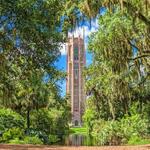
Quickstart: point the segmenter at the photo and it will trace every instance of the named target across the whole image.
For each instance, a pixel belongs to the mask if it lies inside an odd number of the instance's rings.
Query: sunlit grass
[[[83,135],[87,134],[87,129],[84,127],[73,127],[71,128],[70,129],[70,133],[75,134],[85,134]]]
[[[128,145],[143,145],[150,144],[150,139],[145,139],[134,137],[136,138],[133,138],[128,141]]]

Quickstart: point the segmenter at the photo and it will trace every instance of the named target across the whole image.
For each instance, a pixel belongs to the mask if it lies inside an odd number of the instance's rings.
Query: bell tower
[[[84,41],[80,36],[75,38],[74,37],[70,38],[68,38],[67,47],[67,78],[66,91],[68,95],[69,93],[71,100],[71,105],[72,121],[72,125],[75,126],[81,126],[82,124],[82,117],[84,112],[85,106],[85,97],[84,87],[83,68],[84,68],[86,61],[85,56],[85,52]]]

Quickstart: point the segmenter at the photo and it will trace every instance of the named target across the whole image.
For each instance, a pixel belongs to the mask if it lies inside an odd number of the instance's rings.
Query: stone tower
[[[80,36],[76,38],[72,37],[73,38],[68,38],[67,47],[67,79],[66,90],[67,94],[69,94],[71,98],[71,105],[72,121],[72,125],[75,126],[81,126],[82,124],[82,116],[84,111],[85,105],[85,97],[84,86],[83,69],[85,65],[86,61],[85,56],[85,52],[84,41]]]

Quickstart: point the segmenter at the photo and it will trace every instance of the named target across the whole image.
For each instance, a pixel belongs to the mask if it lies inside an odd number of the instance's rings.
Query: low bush
[[[129,139],[128,144],[129,145],[139,145],[150,144],[150,139],[144,139],[138,136],[133,136]]]
[[[31,116],[32,116],[32,117],[31,121],[32,120],[31,124],[34,129],[37,129],[43,133],[41,134],[52,135],[58,135],[56,136],[61,137],[69,132],[69,128],[67,118],[64,117],[67,117],[64,112],[64,111],[59,110],[55,110],[51,109],[52,110],[43,109],[39,109],[38,112],[34,111]]]
[[[124,136],[129,140],[131,136],[132,137],[134,135],[138,136],[142,136],[143,137],[148,134],[148,121],[149,120],[142,118],[140,114],[136,114],[131,116],[126,116],[122,119],[120,121],[121,129],[123,130],[121,130]]]
[[[4,132],[10,129],[11,128],[15,127],[16,128],[24,128],[25,121],[23,117],[17,113],[11,110],[12,109],[7,109],[1,108],[0,111],[0,131],[3,132]]]
[[[39,144],[40,145],[44,143],[40,140],[42,139],[40,139],[36,136],[27,136],[23,139],[16,138],[9,141],[9,144],[35,144],[33,145]]]
[[[121,143],[122,138],[121,131],[119,124],[119,122],[117,121],[108,121],[108,123],[107,121],[101,129],[100,129],[98,133],[95,133],[98,135],[96,135],[98,139],[98,144],[101,145],[120,145]]]
[[[1,110],[0,108],[0,143],[4,143],[21,144],[49,144],[57,142],[63,135],[68,133],[69,129],[67,117],[64,111],[62,110],[56,110],[40,109],[37,111],[32,111],[30,115],[30,129],[26,129],[25,123],[25,119],[19,114],[15,112],[10,109],[6,109],[2,108]]]
[[[26,136],[24,139],[24,143],[27,144],[35,144],[33,145],[37,144],[41,144],[39,145],[43,144],[43,143],[39,137],[35,136]]]
[[[26,136],[35,137],[39,137],[44,144],[50,144],[49,138],[48,134],[47,134],[44,132],[37,129],[31,128],[29,129],[28,129],[25,131],[26,135]]]
[[[18,139],[20,138],[16,138],[11,140],[10,139],[9,144],[26,144],[25,141]]]
[[[0,142],[8,143],[12,140],[16,139],[20,139],[19,140],[24,138],[24,133],[22,129],[18,128],[12,128],[8,130],[9,131],[4,132],[1,138]]]
[[[55,143],[59,141],[60,140],[57,135],[49,135],[49,139],[50,143]]]
[[[102,121],[101,120],[102,124],[103,125],[99,126],[96,124],[95,124],[93,129],[94,131],[94,133],[98,139],[99,146],[100,145],[115,145],[126,144],[131,140],[132,142],[132,137],[137,136],[137,137],[141,137],[141,139],[144,139],[148,134],[148,125],[147,120],[142,118],[141,115],[137,114],[130,116],[126,116],[120,120],[116,121]],[[99,124],[100,122],[100,121],[98,122]]]
[[[38,129],[39,131],[44,132],[48,134],[50,134],[52,131],[53,127],[53,123],[52,118],[50,114],[50,113],[51,112],[46,109],[40,109],[37,111],[33,111],[31,115],[32,118],[31,119],[32,123],[31,121],[32,126],[34,129]]]

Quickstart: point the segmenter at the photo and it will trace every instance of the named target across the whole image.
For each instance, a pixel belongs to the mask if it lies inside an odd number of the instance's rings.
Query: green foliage
[[[95,114],[97,114],[92,110],[87,108],[84,114],[83,119],[85,125],[87,129],[88,134],[91,134],[93,127],[95,118]]]
[[[10,1],[1,1],[0,14],[1,14],[0,45],[0,107],[6,107],[19,112],[21,116],[9,110],[0,110],[0,131],[4,132],[3,136],[5,140],[13,143],[22,141],[18,132],[18,128],[24,129],[24,120],[25,114],[27,119],[27,127],[32,127],[40,133],[32,133],[36,135],[41,134],[48,137],[48,134],[60,136],[67,133],[70,115],[69,113],[70,109],[67,104],[66,100],[62,102],[60,96],[59,89],[56,83],[62,77],[62,73],[57,70],[54,63],[59,57],[61,44],[64,40],[63,33],[58,31],[60,28],[60,22],[63,23],[65,34],[69,27],[75,27],[78,21],[85,19],[84,15],[90,18],[95,17],[101,6],[105,6],[107,12],[103,15],[99,17],[99,30],[91,36],[89,47],[90,51],[93,55],[93,62],[84,73],[87,75],[86,88],[86,92],[91,94],[88,100],[88,108],[84,116],[85,123],[89,133],[97,131],[99,137],[103,144],[114,144],[125,143],[134,136],[143,137],[147,132],[147,124],[146,117],[149,119],[150,80],[149,75],[150,67],[149,69],[150,60],[149,49],[150,45],[149,38],[149,24],[150,26],[148,7],[149,3],[141,0],[119,1],[102,0],[97,2],[85,0],[79,1],[64,1],[56,0],[36,1],[32,0],[24,1],[20,0]],[[26,143],[41,143],[37,136],[25,138]],[[139,102],[134,114],[131,114],[130,109],[131,105]],[[103,120],[101,126],[103,130],[99,129],[100,120]],[[49,79],[46,83],[44,79],[48,76]],[[137,115],[135,113],[139,113],[144,117]],[[62,21],[62,15],[65,20]],[[57,138],[49,136],[53,139]]]
[[[29,136],[25,135],[24,130],[19,128],[12,128],[8,130],[9,131],[4,132],[0,140],[0,142],[4,143],[17,144],[43,144],[43,143],[39,137],[37,136],[39,135]]]
[[[21,140],[17,138],[11,140],[10,139],[9,144],[28,144],[24,142],[26,141],[22,140]]]
[[[33,111],[31,114],[31,124],[32,128],[30,129],[25,129],[25,125],[24,127],[25,122],[23,117],[9,109],[0,109],[0,116],[1,122],[0,126],[1,126],[2,137],[0,138],[0,142],[6,143],[19,144],[41,144],[43,143],[48,144],[57,142],[60,139],[57,137],[62,137],[63,135],[68,133],[69,128],[68,123],[68,117],[66,116],[64,117],[65,113],[66,115],[66,111],[60,104],[61,110],[55,110],[55,108],[54,107],[51,111],[47,109],[40,109],[37,111]]]
[[[8,140],[9,141],[2,141],[10,144],[32,144],[36,145],[37,144],[42,145],[43,143],[40,138],[39,138],[36,136],[26,136],[23,138],[17,137],[17,136],[13,138]]]
[[[23,117],[10,109],[4,109],[4,108],[2,109],[1,107],[0,112],[0,131],[3,132],[14,127],[15,128],[24,128],[24,126],[25,122]]]
[[[8,142],[15,139],[23,139],[24,135],[23,129],[19,128],[12,128],[4,132],[1,138],[1,142],[7,143]]]
[[[69,111],[64,109],[65,108],[60,108],[60,109],[59,111],[54,109],[50,111],[52,112],[49,113],[53,114],[54,121],[53,119],[54,127],[54,132],[57,136],[58,134],[58,137],[62,138],[64,134],[65,135],[68,134],[69,130],[69,124],[70,120],[69,116],[70,118],[70,113]]]
[[[149,26],[150,24],[148,10],[148,4],[143,1],[138,0],[124,1],[112,1],[106,0],[96,4],[100,6],[105,6],[106,12],[99,16],[99,27],[97,31],[91,35],[88,49],[93,55],[93,63],[85,69],[86,85],[86,92],[89,93],[89,97],[87,101],[87,108],[95,112],[95,117],[92,121],[94,125],[91,129],[92,132],[98,139],[100,145],[112,145],[127,144],[129,140],[134,141],[134,137],[136,136],[144,140],[149,133],[149,113],[150,101],[149,103],[150,95],[150,81],[149,70],[150,56],[148,50],[150,45],[148,35],[149,37]],[[94,6],[92,1],[88,2],[85,0],[82,6],[83,11],[88,13],[92,11],[90,6]]]
[[[71,134],[76,134],[87,135],[87,128],[85,127],[72,127],[74,128],[70,128],[69,130]]]
[[[39,145],[43,144],[43,143],[39,137],[35,136],[26,136],[24,139],[25,144],[41,144]]]
[[[56,107],[61,107],[60,114],[58,109],[59,120],[58,126],[62,126],[58,129],[59,131],[61,127],[61,132],[64,133],[66,129],[68,123],[67,116],[68,111],[64,110],[66,106],[62,103],[64,102],[60,103],[60,89],[56,82],[64,77],[64,73],[56,69],[55,62],[59,58],[60,54],[60,50],[61,46],[64,41],[63,33],[58,31],[60,28],[60,21],[63,9],[64,1],[60,1],[56,0],[52,1],[51,0],[45,1],[37,1],[29,0],[25,2],[21,0],[15,0],[14,2],[1,0],[0,9],[0,20],[2,28],[0,30],[0,107],[10,108],[20,114],[15,114],[11,111],[3,110],[5,112],[3,114],[0,109],[0,132],[5,131],[13,127],[19,127],[28,133],[30,133],[30,127],[34,127],[35,132],[34,135],[42,135],[45,139],[51,133],[56,133],[57,128],[54,124],[55,119],[49,112],[50,108],[59,109]],[[19,142],[17,138],[14,137],[11,142]],[[41,111],[41,107],[45,109],[44,111]],[[25,120],[26,118],[26,125],[24,125]],[[34,115],[31,114],[34,112]]]
[[[104,126],[101,126],[101,129],[98,130],[100,130],[97,134],[96,136],[98,139],[99,144],[102,145],[117,145],[121,144],[121,136],[119,135],[121,132],[119,124],[117,121],[109,121],[107,122],[106,122]]]
[[[98,122],[95,122],[95,124],[93,128],[94,132],[93,134],[97,137],[100,145],[115,145],[126,144],[131,140],[132,143],[133,137],[140,137],[144,142],[144,138],[148,135],[148,124],[147,120],[141,117],[141,115],[137,114],[136,115],[128,116],[125,117],[120,120],[116,121],[106,121],[102,120]]]
[[[46,144],[47,142],[51,142],[51,140],[49,141],[48,141],[48,137],[49,135],[53,135],[57,137],[61,137],[69,132],[69,127],[68,125],[69,121],[66,113],[63,107],[59,110],[54,109],[56,108],[52,108],[51,110],[45,109],[39,109],[38,111],[34,111],[31,115],[31,121],[32,119],[31,125],[34,129],[38,129],[36,130],[42,132],[37,134],[42,138],[45,139]],[[55,141],[57,139],[53,138],[52,141],[54,140]]]
[[[128,144],[129,145],[139,145],[150,144],[150,139],[144,139],[138,136],[133,136],[129,139]]]
[[[34,109],[38,109],[48,107],[50,97],[53,97],[55,100],[60,98],[59,89],[57,85],[57,81],[63,77],[64,75],[61,71],[57,70],[54,62],[59,58],[61,45],[64,41],[62,32],[58,32],[58,28],[60,27],[60,21],[61,13],[63,6],[62,1],[54,0],[56,1],[36,1],[30,0],[27,2],[17,0],[12,3],[11,1],[1,1],[0,14],[1,14],[0,21],[2,26],[2,30],[0,30],[0,61],[1,59],[0,68],[0,107],[5,107],[10,108],[21,114],[27,118],[27,126],[29,129],[30,123],[30,112]],[[45,77],[48,77],[48,79],[45,83]]]
[[[42,131],[48,134],[50,134],[53,127],[52,118],[49,111],[46,109],[41,109],[37,111],[32,112],[34,113],[32,114],[31,115],[32,119],[31,117],[32,123],[31,123],[33,127],[33,128],[38,129],[40,131]]]
[[[57,135],[53,135],[51,134],[50,133],[49,138],[50,143],[55,143],[59,141],[60,140]]]
[[[133,115],[129,117],[130,116],[125,116],[125,117],[121,119],[120,124],[121,122],[120,126],[121,124],[122,133],[123,133],[125,138],[129,139],[132,135],[135,135],[143,137],[148,134],[148,120],[144,118],[140,117],[142,116],[138,114],[134,114],[136,115]]]

